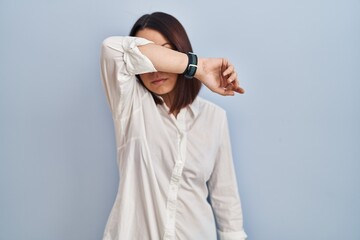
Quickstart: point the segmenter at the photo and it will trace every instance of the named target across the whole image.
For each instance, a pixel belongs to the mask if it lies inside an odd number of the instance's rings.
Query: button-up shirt
[[[150,60],[139,51],[138,46],[151,43],[143,38],[127,37],[109,37],[103,41],[101,52],[101,76],[114,121],[117,149],[117,161],[119,169],[119,185],[118,192],[105,229],[103,240],[216,240],[242,240],[247,237],[243,229],[243,218],[232,157],[226,115],[224,110],[212,103],[198,97],[188,106],[180,110],[176,118],[170,113],[166,104],[156,104],[150,92],[139,83],[135,75],[150,72],[157,72]]]

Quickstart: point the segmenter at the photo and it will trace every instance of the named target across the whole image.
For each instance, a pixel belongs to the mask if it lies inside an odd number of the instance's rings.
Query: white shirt
[[[117,196],[105,229],[103,240],[214,240],[218,237],[222,240],[242,240],[247,237],[243,229],[243,218],[232,157],[225,111],[213,104],[198,97],[187,107],[182,109],[176,117],[168,114],[169,108],[165,105],[156,105],[151,94],[137,80],[134,75],[149,72],[157,72],[148,58],[142,54],[136,46],[151,43],[143,38],[125,37],[110,37],[103,41],[101,56],[101,74],[107,97],[112,113],[116,135],[118,164],[120,179]]]

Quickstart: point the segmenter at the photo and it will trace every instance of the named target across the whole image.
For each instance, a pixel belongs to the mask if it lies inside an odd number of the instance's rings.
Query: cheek
[[[172,74],[168,77],[170,77],[172,82],[175,84],[176,84],[178,76],[178,74]]]
[[[151,73],[144,73],[146,74],[141,74],[139,75],[140,79],[143,83],[149,82],[150,76]]]
[[[151,88],[151,84],[150,84],[152,77],[151,78],[151,73],[146,73],[144,74],[140,74],[139,76],[140,80],[146,88],[149,88],[147,89]]]

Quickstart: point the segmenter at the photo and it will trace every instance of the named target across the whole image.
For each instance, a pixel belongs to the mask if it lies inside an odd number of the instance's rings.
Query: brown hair
[[[192,52],[192,47],[190,41],[184,28],[178,20],[174,17],[168,14],[161,12],[155,12],[151,14],[146,14],[139,18],[135,23],[130,32],[130,36],[135,36],[138,31],[146,28],[158,31],[160,33],[168,40],[174,50],[185,53]],[[201,86],[201,82],[196,78],[190,79],[186,79],[183,74],[179,74],[174,89],[174,101],[170,107],[169,113],[172,113],[178,111],[183,108],[192,103],[198,94],[200,90]],[[163,104],[163,101],[156,95],[153,92],[152,95],[156,104]],[[144,85],[138,75],[137,76],[141,84]]]

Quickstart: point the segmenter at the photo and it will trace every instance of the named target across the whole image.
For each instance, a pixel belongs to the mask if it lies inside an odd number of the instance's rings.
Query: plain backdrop
[[[114,200],[118,184],[115,143],[112,120],[100,79],[99,66],[99,51],[102,40],[111,35],[127,35],[134,21],[144,13],[163,11],[176,16],[186,28],[196,53],[202,57],[228,57],[235,65],[246,94],[233,97],[218,97],[203,87],[201,96],[225,108],[228,114],[234,158],[245,219],[245,228],[250,240],[360,240],[360,15],[360,2],[356,0],[317,0],[191,1],[159,0],[155,1],[137,0],[71,0],[56,1],[34,0],[0,0],[0,240],[100,240]]]

